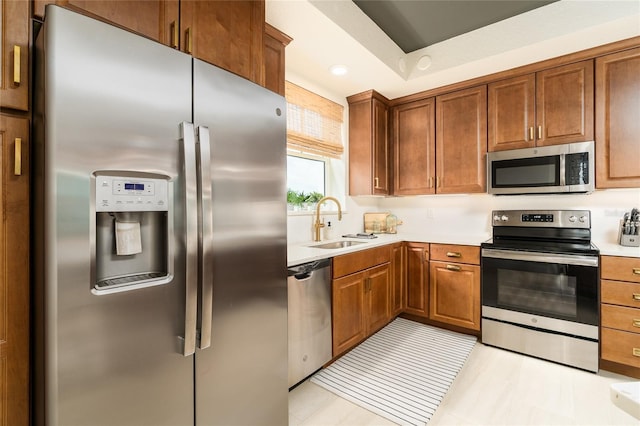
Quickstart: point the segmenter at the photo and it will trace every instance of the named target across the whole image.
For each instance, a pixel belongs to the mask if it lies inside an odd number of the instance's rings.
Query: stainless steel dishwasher
[[[288,378],[290,388],[298,383],[319,369],[332,358],[331,289],[331,259],[323,259],[291,267],[288,270]]]

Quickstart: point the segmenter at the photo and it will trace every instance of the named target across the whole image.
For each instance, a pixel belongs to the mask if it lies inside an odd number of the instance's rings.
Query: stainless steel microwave
[[[594,141],[494,152],[487,153],[487,171],[488,193],[499,195],[506,194],[583,193],[595,190]]]

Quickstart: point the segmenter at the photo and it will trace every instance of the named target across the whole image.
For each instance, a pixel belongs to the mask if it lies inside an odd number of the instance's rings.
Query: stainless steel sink
[[[362,241],[335,241],[337,242],[333,242],[308,246],[313,248],[330,249],[336,249],[349,247],[355,245],[362,244],[366,243]]]

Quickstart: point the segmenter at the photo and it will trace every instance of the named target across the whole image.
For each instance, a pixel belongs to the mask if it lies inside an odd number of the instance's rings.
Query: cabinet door
[[[30,25],[29,14],[29,1],[0,0],[0,107],[10,108],[25,111],[29,109],[29,83],[28,79],[29,71],[29,29]]]
[[[365,311],[367,327],[367,336],[378,330],[388,323],[390,318],[390,264],[384,264],[367,271],[367,277],[365,281],[365,301],[367,305]]]
[[[364,319],[364,291],[365,273],[361,272],[333,280],[332,287],[332,301],[333,355],[334,357],[347,350],[364,339],[366,331]]]
[[[29,124],[27,119],[0,115],[0,131],[2,170],[0,177],[1,196],[0,203],[0,402],[0,426],[29,425],[29,272],[29,157]]]
[[[488,85],[488,151],[496,151],[532,147],[535,143],[535,74],[529,74],[492,83]]]
[[[388,132],[388,106],[380,100],[373,98],[373,127],[374,137],[373,141],[374,145],[373,152],[374,152],[373,163],[373,195],[385,195],[389,194],[389,155]]]
[[[486,165],[487,139],[487,97],[485,85],[458,91],[436,97],[436,166],[437,176],[436,193],[477,193],[486,191]]]
[[[393,317],[401,313],[404,308],[404,303],[406,268],[405,262],[406,256],[406,249],[404,243],[397,243],[392,245],[391,252],[391,313]]]
[[[629,50],[597,58],[596,65],[596,188],[640,187],[640,48]]]
[[[388,110],[386,98],[372,90],[347,97],[349,104],[349,195],[385,195],[389,193],[389,153],[387,132],[388,128]]]
[[[542,146],[594,140],[594,65],[592,60],[589,60],[538,72],[536,76],[536,102],[537,146]]]
[[[34,0],[34,15],[44,17],[45,5],[54,3],[112,23],[172,47],[178,47],[178,32],[179,0],[120,0],[116,1],[110,0]]]
[[[430,303],[429,318],[433,320],[474,330],[480,330],[480,266],[430,261]]]
[[[428,269],[429,259],[429,255],[428,244],[408,243],[406,248],[407,262],[407,284],[406,282],[407,290],[406,305],[405,312],[423,317],[427,317],[428,313],[428,297],[429,273]]]
[[[398,195],[432,194],[435,192],[434,184],[435,178],[435,98],[431,98],[396,106],[393,110],[393,133],[394,165],[393,194]]]
[[[264,48],[265,87],[283,96],[285,95],[285,48],[292,39],[288,36],[265,22]]]
[[[233,1],[216,1],[182,0],[180,6],[180,22],[182,50],[198,58],[237,74],[263,86],[264,79],[263,66],[263,42],[265,7],[264,0],[248,1],[241,0]]]

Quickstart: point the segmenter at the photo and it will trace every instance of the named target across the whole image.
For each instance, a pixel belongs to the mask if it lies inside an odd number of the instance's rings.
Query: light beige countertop
[[[479,246],[483,242],[487,240],[492,236],[485,234],[471,235],[465,236],[427,233],[421,234],[402,234],[377,234],[377,238],[373,239],[340,238],[315,242],[311,241],[288,245],[288,266],[292,266],[321,259],[328,258],[397,242],[405,241],[410,242],[435,243]],[[640,258],[640,247],[627,247],[612,243],[592,242],[600,251],[600,255],[634,257]],[[313,247],[321,244],[346,240],[358,241],[363,243],[348,247],[335,249],[324,249]]]

